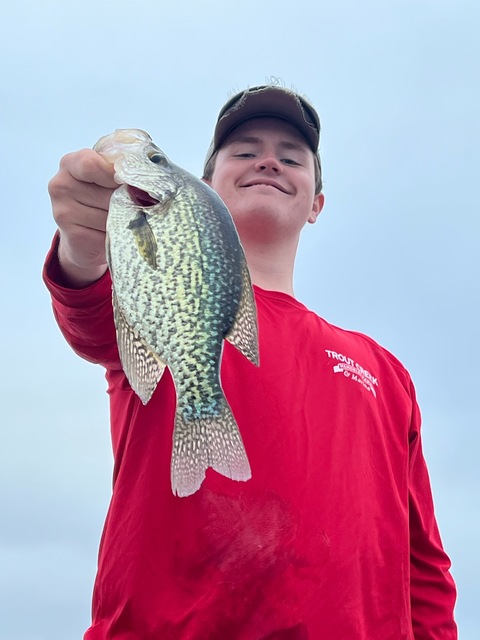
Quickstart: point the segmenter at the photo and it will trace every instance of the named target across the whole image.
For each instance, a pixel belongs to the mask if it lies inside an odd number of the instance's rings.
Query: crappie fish
[[[251,477],[251,470],[238,427],[222,390],[219,373],[224,338],[228,340],[255,365],[259,364],[256,309],[250,277],[244,254],[230,213],[218,195],[206,184],[170,161],[146,132],[135,129],[123,129],[102,137],[93,148],[115,166],[115,181],[121,185],[111,198],[107,220],[107,259],[112,278],[112,297],[119,353],[124,371],[132,388],[144,404],[149,401],[167,365],[170,369],[175,385],[177,397],[171,467],[172,492],[180,496],[187,496],[198,490],[209,467],[232,479],[246,481]]]

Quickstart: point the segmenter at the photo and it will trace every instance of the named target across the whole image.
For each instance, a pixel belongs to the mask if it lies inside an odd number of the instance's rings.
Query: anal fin
[[[148,346],[135,329],[129,325],[119,304],[114,291],[112,297],[115,323],[117,332],[117,341],[120,357],[124,371],[132,389],[140,398],[143,404],[147,404],[151,397],[162,375],[166,365]]]

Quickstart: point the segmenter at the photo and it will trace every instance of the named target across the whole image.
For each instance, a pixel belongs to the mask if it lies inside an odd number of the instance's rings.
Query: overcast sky
[[[17,0],[1,10],[0,142],[3,213],[0,255],[2,279],[0,505],[0,640],[69,640],[81,637],[88,624],[98,544],[110,495],[112,467],[104,371],[77,358],[65,344],[53,321],[48,295],[41,282],[41,267],[55,229],[46,188],[63,154],[92,144],[115,128],[136,127],[147,130],[172,160],[198,175],[219,109],[232,92],[274,76],[307,95],[320,110],[326,205],[318,223],[305,229],[296,274],[296,297],[332,323],[369,334],[403,361],[415,382],[423,416],[423,434],[441,532],[459,590],[457,616],[462,640],[478,639],[480,552],[479,478],[480,374],[479,319],[480,229],[479,190],[480,160],[480,2],[476,0],[276,0],[220,0],[52,1]]]

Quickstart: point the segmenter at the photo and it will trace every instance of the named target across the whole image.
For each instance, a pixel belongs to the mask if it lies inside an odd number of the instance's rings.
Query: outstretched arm
[[[82,288],[99,279],[107,269],[105,253],[105,230],[107,213],[110,199],[113,192],[118,186],[113,179],[114,169],[97,153],[87,148],[64,156],[61,161],[59,171],[49,183],[49,191],[52,203],[53,215],[60,231],[60,241],[58,249],[58,257],[65,285],[74,288]]]
[[[66,155],[61,161],[59,171],[49,184],[53,214],[59,230],[48,256],[44,271],[44,280],[52,298],[53,309],[58,325],[70,346],[83,358],[110,368],[120,368],[117,348],[111,298],[111,281],[107,269],[105,253],[105,231],[107,212],[111,195],[118,186],[113,179],[113,168],[96,152],[87,149]]]

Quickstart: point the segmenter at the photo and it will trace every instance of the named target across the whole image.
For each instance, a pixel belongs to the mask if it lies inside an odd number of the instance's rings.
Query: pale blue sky
[[[368,333],[403,361],[415,382],[424,420],[424,446],[432,480],[438,520],[459,589],[457,616],[462,640],[478,638],[480,554],[479,475],[480,378],[479,315],[480,230],[478,198],[480,167],[480,3],[476,0],[298,0],[186,1],[18,0],[2,10],[0,124],[3,219],[0,254],[3,289],[1,349],[2,445],[0,452],[0,640],[60,640],[80,638],[88,623],[98,544],[110,494],[112,463],[109,436],[107,399],[102,370],[78,359],[65,345],[54,323],[39,273],[54,230],[46,187],[64,153],[93,145],[98,138],[116,128],[137,127],[148,130],[172,160],[198,175],[219,108],[232,92],[275,76],[307,95],[320,110],[326,205],[318,223],[305,229],[297,268],[296,297],[334,324]]]

